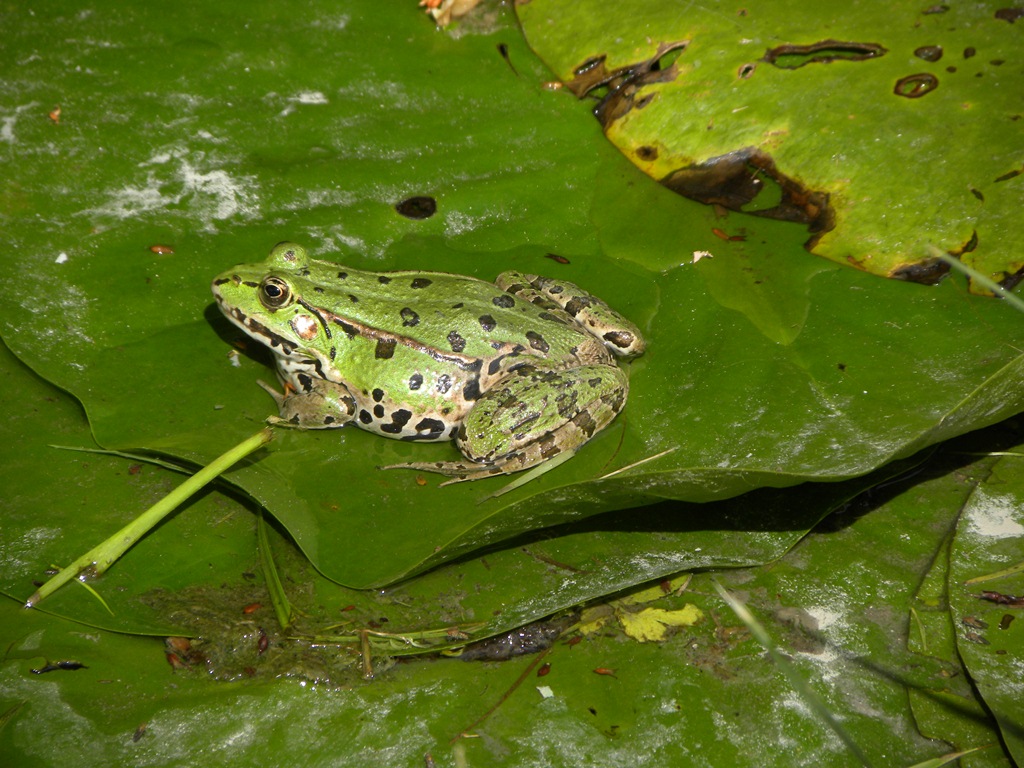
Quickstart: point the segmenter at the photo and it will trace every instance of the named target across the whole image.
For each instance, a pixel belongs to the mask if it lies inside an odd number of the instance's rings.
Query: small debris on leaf
[[[395,210],[401,215],[407,218],[415,220],[423,220],[431,217],[436,213],[437,207],[436,199],[429,196],[413,196],[395,205]]]
[[[480,0],[420,0],[419,6],[424,8],[425,12],[432,16],[436,24],[440,27],[446,27],[454,20],[469,13],[475,7],[479,4]]]
[[[1016,596],[987,590],[980,593],[979,598],[985,600],[998,604],[1016,607],[1024,607],[1024,596]]]
[[[57,662],[47,662],[43,667],[31,669],[31,673],[39,675],[55,671],[70,671],[89,668],[85,665],[76,661],[59,661]]]

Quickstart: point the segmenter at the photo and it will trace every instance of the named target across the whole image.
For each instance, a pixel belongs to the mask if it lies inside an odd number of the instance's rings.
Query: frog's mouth
[[[287,357],[292,357],[296,351],[300,349],[296,343],[277,333],[237,307],[227,305],[224,298],[217,290],[215,285],[213,292],[219,308],[225,317],[245,333],[266,345],[276,354]]]

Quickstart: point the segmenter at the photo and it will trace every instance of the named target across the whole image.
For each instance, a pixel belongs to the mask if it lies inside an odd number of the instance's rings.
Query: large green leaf
[[[745,3],[741,8],[716,3],[682,6],[675,3],[534,0],[517,8],[530,44],[575,94],[602,97],[595,111],[608,137],[639,167],[662,184],[692,198],[808,224],[811,252],[870,272],[925,282],[940,280],[949,267],[929,253],[928,246],[939,247],[996,280],[1012,285],[1024,277],[1024,240],[1017,222],[1022,192],[1021,115],[1017,84],[1020,74],[1018,13],[998,2],[930,6],[914,2],[857,2],[842,7],[789,0]]]
[[[961,763],[971,767],[1012,765],[995,742],[996,722],[972,701],[973,709],[942,703],[944,693],[970,691],[957,683],[961,668],[901,650],[916,627],[906,619],[916,588],[955,526],[965,500],[994,463],[984,457],[969,465],[965,455],[984,445],[1008,446],[1006,430],[990,430],[939,455],[922,470],[848,506],[772,566],[698,575],[681,595],[655,587],[646,602],[618,605],[624,613],[698,606],[705,616],[697,625],[670,630],[666,641],[641,643],[624,634],[615,618],[577,644],[558,641],[541,661],[531,656],[498,665],[443,659],[378,668],[375,681],[339,687],[270,679],[263,666],[251,670],[248,684],[217,684],[192,671],[170,671],[158,641],[93,631],[0,600],[0,757],[12,765],[63,765],[71,738],[78,764],[86,766],[128,763],[179,764],[198,760],[221,765],[275,764],[286,761],[310,765],[416,764],[429,752],[437,764],[502,765],[678,765],[697,761],[716,766],[857,765],[713,592],[715,578],[747,602],[777,643],[875,765],[907,766],[960,749],[984,748]],[[523,580],[525,569],[505,570],[511,561],[500,556],[447,592],[447,611],[472,597],[486,572],[490,582]],[[951,727],[942,734],[918,734],[906,692],[937,701]],[[403,606],[418,602],[416,589],[383,591],[375,616],[390,628]],[[566,582],[593,579],[600,569],[569,571],[562,563],[542,561],[532,543],[525,558]],[[61,660],[79,661],[88,668],[37,675],[30,671]],[[287,580],[289,592],[300,599],[307,584]],[[1020,679],[1003,679],[1004,689],[1019,692]],[[451,741],[463,731],[481,737]],[[264,623],[268,618],[257,612],[249,621]]]
[[[482,639],[645,581],[695,567],[756,565],[782,557],[821,517],[863,491],[915,464],[915,459],[844,483],[810,484],[798,489],[763,489],[735,499],[699,505],[666,503],[645,510],[642,517],[631,511],[605,513],[577,523],[518,537],[505,548],[463,558],[385,590],[358,591],[341,587],[314,570],[286,536],[271,528],[271,546],[301,620],[290,630],[306,636],[337,635],[342,630],[327,630],[341,619],[347,632],[375,625],[386,615],[388,632],[401,636],[415,635],[457,626],[466,638]],[[47,568],[70,563],[89,545],[135,516],[139,508],[163,495],[177,479],[175,474],[133,460],[57,450],[51,444],[88,445],[88,427],[74,403],[21,366],[0,345],[0,367],[9,386],[0,391],[0,407],[15,416],[0,425],[0,445],[17,446],[3,457],[6,473],[0,565],[0,592],[23,603]],[[251,514],[228,496],[213,492],[202,495],[130,550],[94,587],[103,602],[70,585],[42,603],[42,609],[100,628],[123,632],[201,636],[219,646],[252,649],[236,638],[271,619],[241,613],[245,604],[262,603],[269,614],[271,601],[260,579]],[[290,653],[240,661],[222,650],[217,672],[253,666],[265,674],[298,660]],[[389,652],[415,653],[437,648],[438,642],[394,647],[384,641]],[[61,477],[61,487],[75,492],[54,494],[53,475]],[[301,663],[309,666],[308,654],[302,648]],[[331,668],[332,679],[345,673]]]
[[[93,586],[115,614],[72,584],[42,605],[92,628],[0,601],[0,763],[24,766],[128,764],[313,765],[456,764],[738,765],[853,764],[715,596],[712,575],[746,600],[877,765],[904,765],[995,742],[996,712],[1003,727],[1014,712],[1013,686],[958,686],[971,708],[945,708],[940,730],[907,708],[907,689],[934,702],[963,664],[904,655],[910,597],[929,573],[974,483],[992,463],[963,456],[1021,442],[992,429],[957,444],[919,474],[866,495],[784,557],[821,515],[889,474],[792,487],[803,478],[839,479],[1020,409],[1019,322],[1003,305],[969,298],[957,282],[932,290],[842,274],[824,261],[802,260],[797,228],[774,222],[751,222],[746,241],[722,242],[711,229],[737,230],[647,180],[612,151],[572,100],[533,88],[547,77],[492,8],[454,42],[408,8],[354,3],[256,8],[227,4],[7,9],[3,50],[9,60],[0,136],[12,145],[0,186],[6,301],[0,303],[0,329],[23,360],[82,399],[101,445],[150,448],[202,462],[260,425],[270,403],[252,382],[270,371],[246,356],[234,367],[206,291],[211,275],[290,236],[363,266],[426,266],[490,276],[514,262],[567,271],[646,326],[652,353],[634,366],[632,403],[609,433],[548,476],[477,514],[475,502],[502,481],[465,488],[420,488],[410,472],[376,473],[373,465],[448,453],[349,432],[328,436],[290,434],[231,479],[268,504],[325,572],[361,585],[452,557],[452,562],[383,590],[354,592],[316,574],[279,528],[269,534],[289,598],[307,613],[294,628],[324,634],[373,628],[401,633],[464,627],[479,637],[678,569],[755,565],[698,577],[687,593],[658,599],[658,610],[697,604],[708,618],[657,643],[637,644],[611,624],[578,644],[556,643],[545,678],[535,657],[497,664],[409,660],[360,685],[360,666],[344,648],[316,654],[274,626],[252,541],[251,506],[212,492],[159,527]],[[175,477],[138,462],[57,451],[47,444],[92,444],[75,401],[1,353],[0,590],[22,601],[46,566],[66,563],[165,491]],[[167,666],[160,642],[95,629],[207,632],[217,653],[213,672],[252,681],[227,685]],[[440,216],[417,224],[395,217],[390,203],[426,190],[442,201]],[[626,478],[590,479],[675,444],[676,450]],[[717,500],[593,514],[597,510],[679,496]],[[504,545],[454,559],[456,548],[521,531]],[[964,765],[1010,765],[998,744]],[[343,687],[272,679],[283,672],[330,679]],[[80,661],[85,669],[32,673],[62,659]],[[981,679],[1005,658],[970,660]],[[690,264],[691,250],[711,250],[716,257]],[[535,525],[587,516],[562,527],[534,530]],[[264,628],[271,644],[260,656],[256,628]],[[519,76],[511,73],[496,45],[505,44]],[[157,242],[176,246],[172,256],[146,250]],[[547,250],[571,257],[569,266],[544,258]],[[760,483],[783,486],[725,498]],[[450,741],[465,729],[484,738]],[[59,125],[44,116],[60,102]]]
[[[454,39],[395,7],[251,18],[247,26],[211,36],[204,16],[141,5],[84,16],[19,16],[6,46],[20,50],[18,74],[7,86],[24,106],[7,112],[10,141],[19,150],[3,183],[4,229],[17,257],[0,263],[9,299],[0,306],[0,332],[21,360],[83,401],[96,439],[103,447],[157,451],[203,463],[255,429],[272,407],[254,381],[271,375],[259,359],[231,360],[227,326],[210,307],[208,279],[233,263],[261,258],[271,244],[287,236],[356,266],[442,268],[488,278],[509,267],[567,276],[607,299],[646,329],[651,351],[632,366],[630,401],[622,418],[565,465],[505,497],[484,500],[503,479],[439,489],[433,477],[420,487],[413,472],[377,472],[377,465],[452,456],[451,447],[401,444],[354,430],[322,435],[289,433],[229,478],[275,514],[322,573],[352,587],[389,583],[521,532],[663,499],[703,502],[735,496],[753,488],[856,477],[918,449],[1022,410],[1020,318],[997,302],[971,299],[956,280],[931,288],[888,282],[800,258],[798,228],[771,221],[749,222],[746,241],[723,243],[712,234],[711,212],[654,185],[599,140],[596,127],[565,95],[538,90],[544,74],[502,15]],[[426,222],[403,219],[392,205],[412,193],[433,193],[441,211]],[[602,475],[657,455],[662,457],[605,480]],[[95,42],[106,34],[131,42],[114,49]],[[44,117],[54,99],[62,103],[59,124]],[[713,250],[716,257],[691,264],[693,250]],[[172,244],[174,254],[151,252],[153,244]],[[545,258],[550,251],[570,258],[567,265]],[[49,56],[32,55],[44,39]]]

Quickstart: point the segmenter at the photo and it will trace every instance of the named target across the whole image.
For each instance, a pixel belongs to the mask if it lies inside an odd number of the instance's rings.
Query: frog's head
[[[303,357],[315,356],[315,342],[324,332],[322,320],[311,306],[302,300],[302,296],[309,259],[305,248],[293,243],[283,242],[275,246],[266,260],[261,263],[237,266],[217,276],[213,281],[211,288],[220,309],[227,318],[252,338],[267,345],[277,355],[290,358],[296,355]]]

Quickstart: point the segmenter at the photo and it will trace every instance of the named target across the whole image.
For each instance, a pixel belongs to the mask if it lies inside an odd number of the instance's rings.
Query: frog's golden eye
[[[290,288],[286,282],[279,278],[271,276],[264,279],[259,287],[259,298],[261,303],[268,309],[275,310],[283,307],[289,304],[292,299],[292,293]]]

